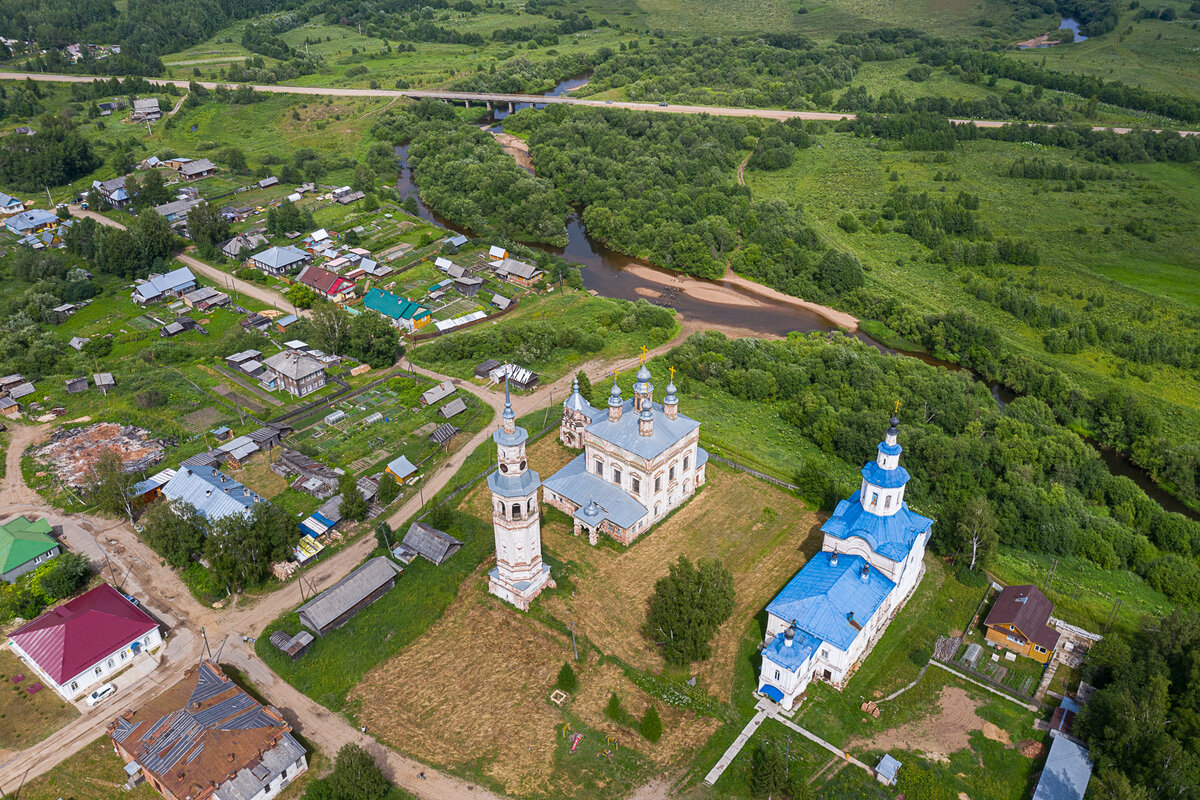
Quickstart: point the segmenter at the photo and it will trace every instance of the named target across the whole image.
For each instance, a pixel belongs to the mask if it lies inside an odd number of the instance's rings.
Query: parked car
[[[657,104],[661,107],[668,107],[669,103],[664,101]]]
[[[88,706],[93,707],[104,701],[106,699],[116,693],[117,687],[112,683],[107,683],[96,690],[89,695],[86,700]]]

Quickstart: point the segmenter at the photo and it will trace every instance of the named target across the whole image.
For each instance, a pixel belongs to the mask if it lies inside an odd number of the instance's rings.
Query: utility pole
[[[574,631],[573,626],[573,621],[569,622],[569,627],[572,639],[572,644],[574,653],[574,657],[577,662],[578,660],[578,653]]]
[[[1046,588],[1048,592],[1052,588],[1053,578],[1054,573],[1057,565],[1057,558],[1052,559],[1052,564],[1048,573],[1047,580],[1047,586]]]

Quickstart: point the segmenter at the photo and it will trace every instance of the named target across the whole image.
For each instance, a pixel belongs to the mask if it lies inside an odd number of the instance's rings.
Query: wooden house
[[[990,642],[1043,663],[1048,663],[1051,659],[1060,636],[1048,623],[1053,610],[1052,602],[1033,585],[1007,586],[1002,590],[985,621],[987,630],[986,639]]]

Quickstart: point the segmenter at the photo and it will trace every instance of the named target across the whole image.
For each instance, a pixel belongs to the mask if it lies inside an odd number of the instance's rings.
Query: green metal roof
[[[377,288],[371,288],[364,298],[364,306],[394,319],[407,319],[420,318],[429,314],[429,310],[422,305]]]
[[[20,566],[57,547],[57,543],[49,535],[52,529],[49,523],[44,519],[33,521],[23,516],[19,516],[0,526],[0,572],[7,572]]]

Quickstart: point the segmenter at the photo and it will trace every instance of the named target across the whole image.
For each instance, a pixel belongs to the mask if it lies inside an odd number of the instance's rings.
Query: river
[[[1089,38],[1081,34],[1078,22],[1074,18],[1063,17],[1058,30],[1071,30],[1074,34],[1074,42],[1080,42],[1085,41]]]
[[[581,271],[585,288],[603,296],[634,301],[644,299],[674,308],[687,319],[705,325],[736,328],[763,335],[785,337],[789,332],[830,331],[838,328],[821,315],[722,281],[706,281],[713,289],[729,298],[729,302],[715,302],[687,294],[672,287],[673,273],[615,251],[590,238],[578,213],[573,213],[567,220],[568,243],[563,249],[539,244],[533,246],[586,267]],[[1112,473],[1130,478],[1165,509],[1200,519],[1199,515],[1156,484],[1148,474],[1119,452],[1085,439],[1096,449]],[[396,186],[402,197],[416,199],[418,214],[425,221],[468,235],[473,233],[437,215],[420,199],[407,158],[407,144],[395,147],[402,164]],[[852,335],[885,353],[907,355],[929,364],[956,371],[967,370],[962,365],[937,359],[924,352],[899,351],[885,346],[860,331]],[[971,371],[974,378],[986,384],[1001,409],[1018,396],[1012,391]],[[560,83],[548,95],[562,94],[585,83],[587,77],[577,77]],[[625,268],[632,264],[649,268],[633,273]],[[506,112],[497,112],[497,118],[502,119]]]

